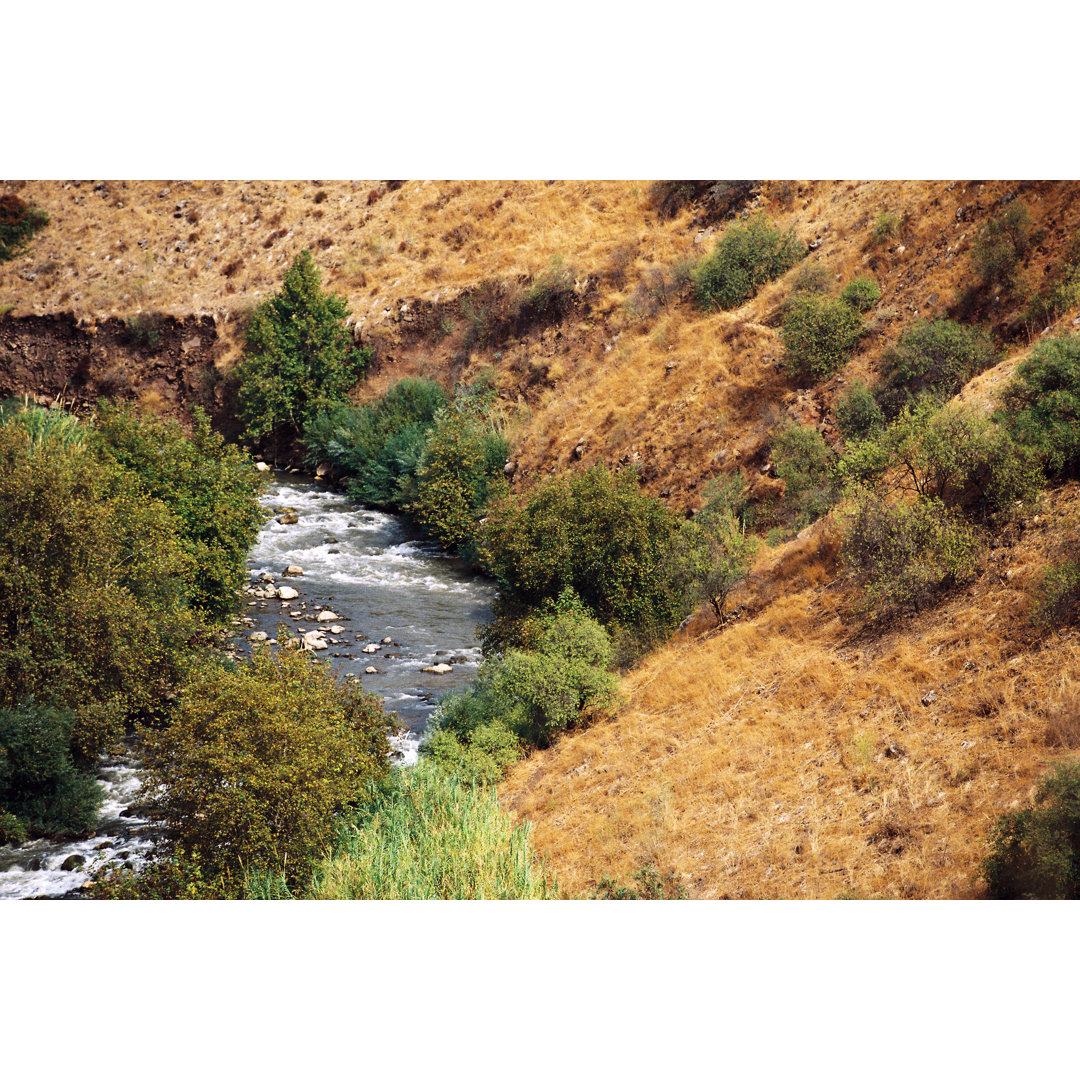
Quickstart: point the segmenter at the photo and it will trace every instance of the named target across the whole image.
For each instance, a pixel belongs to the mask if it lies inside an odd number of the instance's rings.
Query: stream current
[[[317,653],[337,674],[356,678],[366,690],[380,694],[388,710],[399,718],[400,730],[391,740],[398,764],[414,764],[421,738],[441,696],[471,684],[481,658],[475,631],[488,619],[496,593],[494,584],[415,535],[398,516],[362,508],[344,496],[295,475],[277,475],[262,500],[275,514],[263,527],[248,557],[250,588],[265,589],[264,574],[272,577],[275,590],[287,585],[299,594],[294,600],[246,595],[236,645],[242,655],[260,646],[249,641],[253,632],[277,639],[283,624],[293,636],[320,629],[328,646]],[[128,753],[102,759],[97,773],[105,798],[96,834],[90,839],[57,842],[40,840],[17,847],[0,846],[0,899],[57,898],[76,895],[97,868],[111,861],[138,868],[153,850],[154,825],[129,809],[138,797],[139,779],[135,761]],[[285,525],[276,520],[287,507],[297,514],[297,523]],[[302,568],[303,575],[287,577],[283,572],[290,564]],[[332,611],[339,618],[318,622],[319,611]],[[435,665],[448,665],[449,672],[424,672]]]

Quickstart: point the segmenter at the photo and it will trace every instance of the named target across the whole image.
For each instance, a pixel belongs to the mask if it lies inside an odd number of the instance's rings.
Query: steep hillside
[[[889,349],[917,319],[950,316],[989,330],[1002,359],[962,388],[959,399],[991,410],[1018,364],[1041,334],[1080,326],[1075,302],[1045,314],[1031,303],[1079,257],[1080,185],[1070,182],[469,182],[405,181],[219,182],[29,181],[0,186],[47,211],[52,220],[20,257],[0,267],[0,398],[16,392],[79,406],[107,393],[177,416],[198,401],[228,430],[245,321],[303,248],[311,249],[328,285],[348,299],[354,338],[375,350],[373,364],[352,395],[366,401],[405,375],[424,374],[446,385],[486,372],[495,383],[513,450],[512,485],[521,492],[546,474],[601,462],[636,465],[645,488],[682,513],[700,510],[709,481],[739,472],[759,502],[785,490],[771,468],[771,436],[789,419],[812,425],[837,447],[836,401],[855,381],[879,378]],[[870,626],[838,571],[838,525],[826,518],[779,547],[764,547],[735,604],[743,617],[720,627],[702,615],[625,677],[622,712],[519,763],[501,788],[502,803],[534,828],[534,840],[566,888],[576,893],[650,866],[693,896],[973,896],[988,825],[1006,809],[1026,802],[1046,764],[1080,746],[1079,639],[1074,631],[1035,632],[1029,617],[1032,591],[1044,567],[1060,558],[1080,519],[1080,488],[1067,483],[1051,491],[1039,511],[997,538],[974,583],[931,610]],[[815,271],[824,290],[870,276],[882,290],[853,356],[833,377],[812,384],[794,379],[781,366],[780,325],[794,282]],[[734,310],[705,312],[695,303],[689,266],[709,253],[727,225],[761,212],[809,246],[808,258]],[[1010,209],[1027,213],[1031,240],[1009,273],[979,273],[974,248],[982,230]]]

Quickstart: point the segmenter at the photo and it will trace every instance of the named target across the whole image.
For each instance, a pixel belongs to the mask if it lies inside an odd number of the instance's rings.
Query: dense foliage
[[[77,770],[70,748],[74,713],[60,707],[24,701],[12,707],[0,709],[0,818],[8,818],[8,829],[0,828],[0,843],[18,841],[29,835],[87,833],[93,828],[102,798],[102,789],[89,774]]]
[[[884,415],[873,394],[862,381],[856,380],[844,395],[838,399],[835,408],[836,423],[844,440],[849,440],[866,437],[884,426],[885,420]]]
[[[702,513],[692,520],[682,523],[674,536],[663,567],[664,577],[682,602],[681,611],[686,615],[705,603],[711,606],[718,621],[722,619],[725,602],[732,589],[747,576],[754,547],[753,540],[729,510],[715,513]]]
[[[557,597],[568,585],[605,625],[619,625],[656,640],[663,640],[682,618],[682,603],[663,575],[662,567],[678,523],[674,515],[658,500],[640,490],[636,475],[629,470],[614,474],[601,463],[583,472],[556,476],[534,487],[523,505],[509,498],[491,508],[482,536],[484,562],[503,587],[502,605],[530,607]]]
[[[1026,205],[1014,200],[1004,212],[987,222],[979,232],[972,246],[971,256],[974,269],[985,284],[1003,283],[1010,284],[1015,266],[1027,253],[1031,246],[1032,234],[1032,222]]]
[[[957,393],[968,380],[996,362],[997,354],[990,336],[983,330],[946,319],[929,321],[919,320],[903,332],[895,346],[883,355],[886,366],[885,378],[877,397],[886,416],[893,417],[920,395],[929,394],[941,401]]]
[[[478,524],[488,500],[506,491],[503,469],[510,447],[504,436],[478,411],[465,405],[443,409],[427,439],[415,471],[415,480],[407,510],[424,532],[444,547],[456,549],[468,558],[475,559]]]
[[[184,552],[188,557],[188,593],[192,606],[220,619],[235,609],[237,595],[245,575],[245,559],[265,516],[257,501],[262,482],[249,457],[211,431],[209,421],[201,409],[194,410],[194,428],[189,437],[177,423],[139,415],[132,408],[100,404],[95,419],[95,444],[102,455],[113,459],[136,475],[145,493],[167,505],[172,514]]]
[[[406,489],[408,481],[415,473],[437,413],[449,403],[445,391],[432,380],[408,378],[399,381],[377,399],[361,407],[342,404],[319,412],[304,425],[304,437],[309,465],[328,462],[345,478],[346,489],[351,496],[371,506],[401,509],[408,497]]]
[[[246,335],[246,356],[237,369],[239,414],[244,426],[244,437],[253,443],[296,435],[319,409],[329,403],[344,401],[370,358],[370,351],[355,347],[345,322],[349,313],[344,298],[322,289],[321,276],[307,249],[300,254],[284,276],[281,292],[259,305],[251,318]]]
[[[755,295],[763,285],[787,272],[806,255],[807,249],[795,236],[793,230],[784,231],[776,227],[765,216],[756,216],[746,223],[729,225],[711,253],[699,266],[693,276],[698,302],[705,309],[731,309],[739,306]]]
[[[199,631],[199,623],[187,606],[190,565],[171,513],[163,503],[148,496],[131,473],[116,462],[99,458],[77,441],[62,437],[35,444],[20,422],[0,423],[0,705],[13,706],[26,698],[53,699],[77,713],[70,739],[78,760],[89,761],[120,732],[121,720],[137,712],[153,713],[161,709]]]
[[[1019,366],[1005,397],[1009,425],[1016,437],[1036,450],[1050,475],[1074,474],[1080,464],[1080,336],[1069,335],[1050,338],[1039,343]]]
[[[32,236],[49,223],[49,216],[44,210],[27,203],[16,195],[7,194],[0,197],[0,262],[10,260],[18,256],[26,249]]]
[[[284,650],[273,656],[260,652],[245,666],[209,665],[188,681],[179,695],[170,726],[148,735],[146,743],[147,787],[169,830],[173,850],[183,859],[197,859],[206,874],[241,882],[246,871],[257,868],[282,872],[290,883],[303,883],[333,838],[336,813],[363,798],[373,783],[388,772],[390,721],[378,698],[340,682],[300,650]]]
[[[989,896],[994,899],[1080,899],[1080,763],[1068,762],[1060,765],[1041,781],[1035,796],[1035,805],[1002,815],[990,834],[990,851],[981,868]]]
[[[814,293],[800,293],[787,303],[781,334],[784,350],[784,365],[789,375],[817,380],[827,378],[844,364],[858,343],[863,331],[862,318],[857,308],[843,299],[824,296]]]

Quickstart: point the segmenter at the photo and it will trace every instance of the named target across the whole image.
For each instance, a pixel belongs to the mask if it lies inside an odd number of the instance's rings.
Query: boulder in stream
[[[293,577],[294,576],[302,576],[304,572],[300,566],[294,565],[290,565],[285,567],[283,572],[283,576]]]
[[[85,856],[78,854],[72,854],[67,857],[59,868],[63,871],[72,871],[77,869],[85,864]]]
[[[298,523],[298,515],[294,512],[290,511],[282,514],[276,519],[280,525],[289,525]]]
[[[320,623],[329,622],[336,622],[341,619],[341,616],[331,610],[327,609],[319,612],[316,621]]]
[[[276,590],[278,598],[282,600],[290,600],[297,599],[299,594],[296,590],[289,586],[283,586]]]
[[[450,664],[440,663],[431,666],[425,667],[421,670],[425,673],[447,674],[453,670]]]

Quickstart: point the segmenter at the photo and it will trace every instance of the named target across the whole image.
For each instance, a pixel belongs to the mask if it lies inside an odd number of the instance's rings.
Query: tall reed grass
[[[494,789],[440,768],[423,758],[415,767],[395,771],[394,782],[364,812],[342,827],[335,850],[316,870],[305,899],[541,899],[556,897],[556,885],[532,858],[527,826],[516,827],[498,805]],[[247,881],[246,896],[252,899],[280,899],[289,896],[279,881],[252,877]]]

